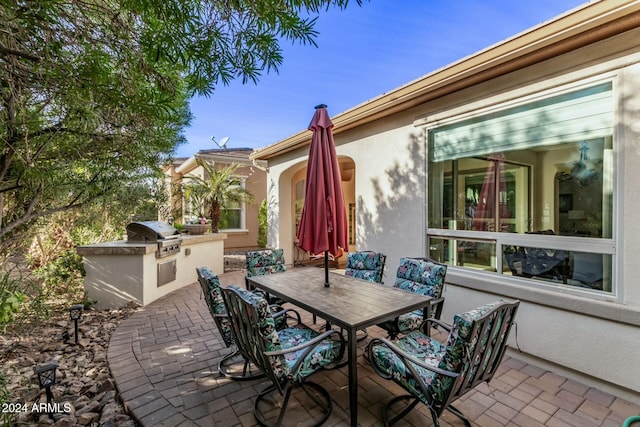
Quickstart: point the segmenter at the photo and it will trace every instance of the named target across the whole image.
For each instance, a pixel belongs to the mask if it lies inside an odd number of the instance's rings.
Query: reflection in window
[[[443,263],[488,271],[496,271],[493,260],[496,254],[496,247],[495,243],[483,241],[468,240],[460,239],[442,239],[432,238],[430,240],[429,253],[428,257],[439,262]]]
[[[245,205],[244,203],[230,202],[228,205],[221,209],[219,228],[221,230],[245,229],[243,210]],[[231,187],[237,187],[244,188],[246,184],[244,179],[232,182]]]
[[[222,209],[219,227],[221,229],[239,229],[243,228],[241,221],[241,207],[229,207],[231,208]]]
[[[557,239],[561,236],[597,239],[613,239],[613,101],[612,86],[609,82],[429,129],[428,200],[428,227],[437,235],[429,235],[429,247],[436,259],[455,265],[496,271],[502,261],[503,273],[611,292],[611,248],[615,245],[599,245],[593,241],[589,243],[594,253],[583,252],[579,253],[550,249],[534,249],[539,245],[550,248],[567,248],[568,242]],[[514,246],[512,236],[503,247],[501,233],[516,234],[521,242]],[[495,259],[496,245],[502,249],[502,260]],[[591,263],[584,261],[592,258],[601,260]]]
[[[611,291],[611,256],[592,253],[518,246],[506,246],[503,250],[504,261],[503,266],[504,271],[513,275],[575,286],[592,290]]]

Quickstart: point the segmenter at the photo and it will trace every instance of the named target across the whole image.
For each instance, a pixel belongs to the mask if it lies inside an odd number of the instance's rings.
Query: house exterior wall
[[[606,76],[613,78],[616,122],[614,131],[616,172],[614,211],[616,217],[614,283],[619,292],[611,297],[595,298],[530,286],[509,276],[450,266],[448,271],[443,318],[450,320],[454,314],[499,298],[516,298],[522,301],[517,321],[518,333],[511,338],[511,347],[522,351],[517,357],[534,359],[566,374],[572,374],[584,381],[597,383],[601,387],[632,401],[640,401],[640,287],[638,281],[640,266],[635,257],[640,236],[640,195],[636,187],[640,179],[640,59],[640,29],[635,29],[613,37],[404,110],[389,116],[335,135],[337,155],[351,158],[355,163],[356,243],[357,249],[381,251],[387,255],[385,284],[391,284],[401,256],[426,256],[427,155],[426,124],[485,107],[536,94],[556,87]],[[269,158],[268,193],[270,214],[269,243],[291,252],[293,246],[292,219],[288,209],[281,209],[291,203],[291,175],[306,163],[307,149],[297,149]]]
[[[256,167],[244,167],[238,170],[243,176],[247,176],[246,188],[254,197],[254,201],[246,206],[245,231],[239,232],[229,231],[227,233],[229,237],[225,244],[225,248],[254,248],[258,246],[259,222],[259,211],[262,201],[266,199],[266,172]]]
[[[245,178],[245,187],[254,197],[254,202],[245,204],[245,227],[241,229],[220,230],[228,236],[224,242],[225,250],[241,250],[258,247],[259,221],[259,211],[260,205],[266,197],[266,172],[259,167],[251,165],[245,157],[244,162],[236,171],[237,176]],[[183,177],[193,176],[204,177],[204,170],[201,166],[197,166],[194,162],[190,162],[190,167],[183,168],[180,173],[176,172],[177,167],[173,166],[165,169],[165,174],[167,182],[171,182],[178,183]],[[232,159],[224,161],[218,159],[213,161],[222,167],[227,166],[232,163],[239,163],[238,159]],[[181,206],[182,201],[179,197],[174,195],[171,199],[172,208]],[[174,220],[180,223],[184,221],[183,215],[189,214],[182,208],[182,215],[174,216]]]

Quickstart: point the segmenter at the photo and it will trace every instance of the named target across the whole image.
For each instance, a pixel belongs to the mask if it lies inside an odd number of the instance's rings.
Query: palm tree
[[[197,205],[198,215],[203,217],[207,210],[211,224],[212,232],[218,232],[222,209],[229,208],[236,206],[240,203],[245,202],[251,203],[253,200],[253,195],[248,191],[239,185],[239,181],[235,173],[240,166],[239,164],[231,164],[225,167],[220,168],[216,168],[212,165],[198,158],[198,165],[204,168],[205,174],[205,178],[195,177],[190,177],[191,182],[185,186],[185,195],[188,194],[193,198],[192,202]]]

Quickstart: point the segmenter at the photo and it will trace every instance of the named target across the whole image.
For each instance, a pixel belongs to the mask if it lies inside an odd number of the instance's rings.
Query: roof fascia
[[[247,165],[251,165],[254,163],[247,157],[242,157],[225,154],[224,153],[218,154],[219,153],[213,154],[204,154],[200,153],[195,156],[203,160],[224,163],[235,163]]]
[[[179,174],[183,174],[195,168],[197,164],[196,162],[196,158],[195,156],[191,156],[185,161],[177,167],[175,168],[175,172]]]

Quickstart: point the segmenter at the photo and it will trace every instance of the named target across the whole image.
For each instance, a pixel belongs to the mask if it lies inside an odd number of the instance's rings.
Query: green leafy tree
[[[201,216],[205,216],[203,212],[207,211],[208,217],[211,221],[211,227],[213,232],[218,232],[221,216],[222,209],[234,207],[243,202],[253,203],[253,194],[240,186],[236,172],[240,165],[236,164],[231,164],[227,166],[218,168],[204,161],[199,160],[198,163],[205,171],[205,177],[201,178],[196,176],[189,177],[190,181],[185,186],[185,194],[196,195],[198,203],[200,203],[199,211]]]
[[[184,139],[182,131],[191,119],[187,101],[192,94],[211,95],[217,85],[239,78],[246,82],[256,82],[263,72],[276,71],[282,62],[281,40],[314,45],[316,15],[329,6],[345,8],[348,0],[239,1],[235,0],[103,0],[85,1],[49,0],[0,0],[0,238],[0,251],[14,241],[25,240],[33,222],[58,212],[86,209],[91,203],[106,206],[115,195],[121,195],[157,176],[159,164],[168,159]]]

